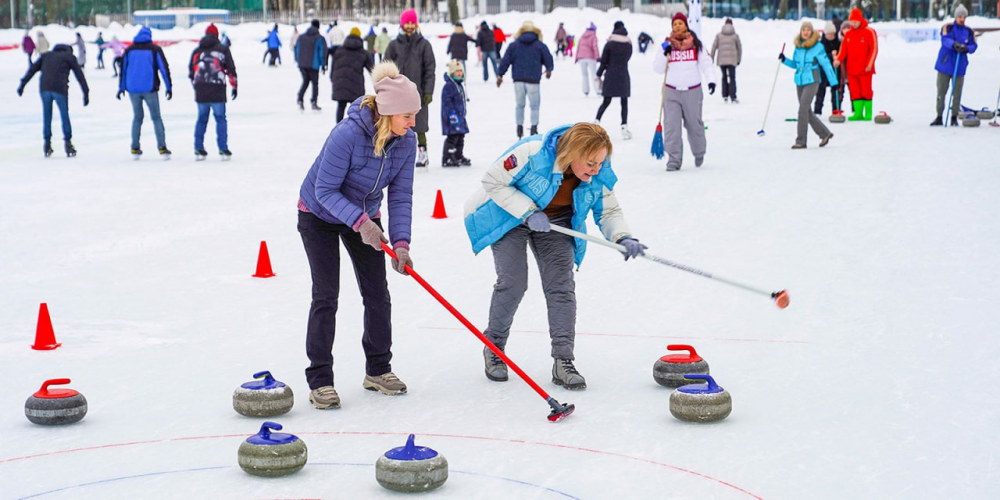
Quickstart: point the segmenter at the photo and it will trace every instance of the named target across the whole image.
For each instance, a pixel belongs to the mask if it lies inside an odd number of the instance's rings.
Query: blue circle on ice
[[[255,390],[265,390],[276,389],[286,387],[285,383],[275,380],[269,371],[263,371],[254,374],[253,376],[256,380],[242,384],[241,387],[246,389]]]
[[[417,447],[414,443],[414,435],[410,433],[405,446],[394,448],[385,453],[385,457],[390,459],[404,461],[427,460],[437,456],[439,452],[427,447]]]
[[[286,444],[300,440],[297,436],[285,433],[272,433],[271,430],[280,430],[284,427],[277,423],[269,421],[264,421],[258,434],[252,436],[246,439],[247,443],[258,445],[277,445]]]
[[[688,394],[711,394],[720,393],[724,391],[723,387],[718,386],[714,380],[710,375],[694,374],[686,374],[684,378],[692,380],[705,380],[708,384],[697,383],[685,385],[677,389],[677,391]]]

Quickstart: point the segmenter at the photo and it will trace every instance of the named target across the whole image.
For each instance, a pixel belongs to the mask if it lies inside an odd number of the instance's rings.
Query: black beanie
[[[311,21],[311,26],[317,28],[317,30],[320,26],[319,20],[315,19]]]

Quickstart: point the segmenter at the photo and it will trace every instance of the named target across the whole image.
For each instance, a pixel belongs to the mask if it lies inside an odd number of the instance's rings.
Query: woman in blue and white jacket
[[[612,144],[605,130],[598,125],[587,123],[553,129],[543,136],[532,136],[515,144],[490,167],[482,181],[482,188],[466,203],[465,225],[475,253],[491,246],[497,275],[491,302],[486,336],[502,351],[505,347],[514,315],[527,288],[528,269],[526,249],[530,245],[538,264],[547,304],[553,364],[553,382],[569,389],[584,389],[587,383],[574,366],[576,303],[573,266],[582,264],[587,242],[549,230],[552,224],[586,233],[585,219],[591,211],[605,239],[624,245],[626,259],[642,254],[646,247],[632,238],[613,190],[618,179],[609,164]],[[487,348],[483,350],[486,375],[492,381],[506,381],[508,377],[506,365]]]
[[[415,85],[400,73],[394,63],[386,61],[371,71],[376,94],[362,97],[354,101],[348,111],[348,117],[335,126],[309,171],[300,189],[298,226],[310,265],[313,284],[306,343],[310,365],[305,374],[311,390],[310,400],[317,409],[340,408],[340,399],[334,387],[332,350],[335,332],[339,290],[341,240],[351,258],[364,304],[364,329],[362,343],[367,359],[363,387],[387,394],[405,394],[406,386],[391,371],[391,311],[382,244],[390,242],[383,234],[380,209],[384,190],[388,190],[389,235],[398,258],[392,261],[393,269],[406,275],[405,266],[414,264],[409,256],[411,228],[413,174],[416,152],[415,117],[422,104]]]
[[[802,23],[799,36],[794,39],[795,50],[791,59],[787,58],[783,53],[779,54],[779,59],[785,65],[796,70],[794,75],[799,103],[799,109],[797,121],[797,137],[792,149],[806,149],[808,126],[821,138],[820,147],[826,146],[833,135],[813,111],[811,104],[822,82],[820,71],[825,71],[830,87],[838,86],[838,80],[823,46],[819,41],[819,33],[814,30],[812,24],[807,21]]]

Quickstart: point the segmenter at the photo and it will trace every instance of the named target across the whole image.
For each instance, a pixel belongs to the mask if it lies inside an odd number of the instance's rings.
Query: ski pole
[[[769,112],[770,106],[773,98],[773,94],[775,90],[776,84],[780,71],[782,64],[780,60],[776,70],[776,71],[774,80],[770,94],[762,125],[762,129],[756,134],[762,138],[765,134],[765,130],[764,130]],[[786,44],[783,44],[781,52],[783,54]]]
[[[994,109],[994,118],[992,122],[989,124],[992,126],[1000,126],[997,122],[997,118],[1000,117],[1000,90],[998,90],[998,95],[996,107]]]
[[[950,117],[952,116],[952,106],[956,84],[957,74],[960,58],[961,60],[961,53],[957,53],[957,56],[953,72],[953,76],[951,82],[951,91],[948,106],[946,110],[948,114],[948,118],[944,120],[944,127],[947,128],[950,121]]]
[[[547,417],[550,422],[557,422],[575,412],[575,405],[569,403],[561,404],[547,393],[536,383],[501,350],[497,347],[428,283],[407,264],[404,270],[426,290],[496,355],[503,361],[550,405],[552,411]],[[395,252],[383,241],[382,248],[392,259],[397,259]]]
[[[748,291],[767,296],[775,300],[777,307],[784,309],[789,305],[789,293],[785,290],[771,292],[703,271],[644,252],[641,256],[652,261],[727,284]],[[625,246],[594,236],[582,233],[553,224],[550,227],[552,231],[582,239],[623,252],[627,250]]]

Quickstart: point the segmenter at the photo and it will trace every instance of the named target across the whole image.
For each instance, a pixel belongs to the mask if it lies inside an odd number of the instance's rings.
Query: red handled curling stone
[[[697,380],[706,381],[707,385],[703,383],[697,383],[680,387],[671,394],[669,405],[671,414],[678,419],[689,422],[704,423],[720,421],[730,415],[732,408],[732,402],[731,395],[724,389],[718,385],[710,375],[690,374],[686,378]]]
[[[72,380],[67,379],[52,379],[45,381],[39,390],[27,399],[25,406],[25,414],[28,420],[38,425],[59,425],[75,423],[83,419],[88,412],[88,404],[86,398],[77,391],[70,389],[48,389],[52,385],[62,385],[69,384]]]
[[[381,486],[391,490],[405,493],[430,491],[439,487],[445,483],[448,477],[448,463],[444,456],[430,448],[414,446],[414,434],[410,434],[405,446],[392,449],[379,458],[376,463],[376,479]]]
[[[246,416],[255,417],[273,417],[289,412],[295,403],[292,389],[285,384],[274,379],[269,371],[262,371],[252,375],[256,380],[245,383],[235,390],[233,396],[233,407],[236,412]]]
[[[292,434],[278,433],[272,433],[271,430],[281,430],[282,426],[276,422],[266,421],[262,425],[258,434],[249,437],[240,446],[238,452],[238,464],[246,472],[254,476],[275,477],[289,475],[300,470],[306,465],[308,454],[306,445],[302,440]]]
[[[688,354],[672,354],[661,357],[654,363],[653,372],[654,380],[663,387],[676,388],[696,382],[685,380],[684,376],[691,373],[709,375],[709,365],[704,359],[700,357],[691,345],[667,345],[668,350],[673,351],[688,350]]]

